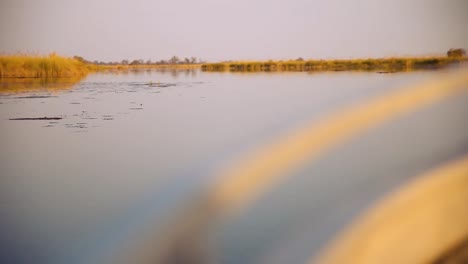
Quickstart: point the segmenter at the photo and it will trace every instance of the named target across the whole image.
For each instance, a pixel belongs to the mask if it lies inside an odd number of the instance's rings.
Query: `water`
[[[72,258],[77,263],[81,257],[92,255],[131,232],[134,225],[146,217],[152,217],[155,223],[167,216],[177,204],[182,203],[186,194],[210,184],[216,175],[216,171],[248,151],[277,138],[298,126],[349,105],[357,104],[369,98],[429,77],[430,73],[377,74],[373,73],[260,73],[250,74],[206,73],[195,71],[170,72],[145,71],[123,74],[93,74],[69,85],[34,85],[22,84],[14,89],[3,80],[0,95],[0,160],[2,213],[0,236],[9,241],[9,252],[3,256],[19,262],[52,263]],[[60,120],[9,120],[17,118],[39,118],[56,116]]]

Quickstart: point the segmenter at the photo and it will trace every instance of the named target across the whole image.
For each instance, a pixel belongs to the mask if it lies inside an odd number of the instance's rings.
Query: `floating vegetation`
[[[439,69],[451,65],[455,65],[468,60],[467,57],[425,57],[423,58],[389,58],[367,59],[339,60],[304,60],[300,59],[296,60],[280,61],[249,61],[231,62],[209,63],[202,65],[202,71],[215,72],[266,72],[295,71],[299,72],[308,71],[374,71],[382,73],[386,73],[428,69]]]

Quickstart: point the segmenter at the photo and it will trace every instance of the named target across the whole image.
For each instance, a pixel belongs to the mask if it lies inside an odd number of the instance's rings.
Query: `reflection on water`
[[[145,69],[133,68],[127,71],[113,71],[105,73],[90,75],[86,78],[59,78],[51,79],[29,78],[10,78],[1,80],[0,103],[5,105],[2,117],[7,120],[22,121],[33,121],[60,120],[60,122],[34,122],[45,128],[64,127],[75,132],[87,132],[91,129],[107,125],[110,122],[102,122],[116,120],[143,110],[149,105],[145,101],[151,97],[142,98],[144,94],[157,96],[174,88],[184,89],[203,84],[201,81],[177,81],[178,76],[182,75],[186,78],[195,79],[197,75],[197,71],[193,69]]]
[[[188,76],[195,77],[200,70],[197,68],[179,68],[169,67],[149,68],[127,67],[129,68],[124,68],[114,69],[112,68],[105,70],[106,73],[120,75],[130,75],[128,74],[137,75],[150,75],[155,72],[159,74],[169,74],[173,77],[183,76],[188,77]]]
[[[70,89],[74,85],[83,80],[84,76],[76,76],[78,77],[55,78],[4,78],[0,79],[0,94],[22,93],[40,91],[45,91],[50,92],[63,90]]]
[[[313,75],[304,73],[272,74],[223,74],[167,69],[156,71],[135,71],[92,74],[69,85],[67,89],[57,89],[66,81],[19,80],[7,83],[3,81],[0,96],[0,152],[2,217],[0,217],[0,244],[6,236],[12,263],[98,263],[96,255],[105,254],[115,249],[145,223],[150,223],[151,228],[163,228],[164,224],[192,192],[204,187],[212,180],[212,172],[241,153],[266,142],[304,122],[309,121],[344,105],[355,104],[406,83],[424,78],[424,74],[400,74],[390,75],[346,73]]]
[[[48,78],[0,78],[0,94],[26,93],[29,92],[51,92],[70,89],[76,84],[85,79],[85,76],[78,76],[74,77]],[[195,78],[200,70],[193,68],[184,69],[168,68],[159,68],[155,69],[149,68],[123,68],[121,69],[110,69],[105,71],[106,73],[111,75],[150,76],[156,72],[162,75],[169,75],[174,78],[178,78],[179,76]]]

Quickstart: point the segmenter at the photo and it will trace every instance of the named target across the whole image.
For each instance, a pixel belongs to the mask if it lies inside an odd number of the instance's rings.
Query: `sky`
[[[53,52],[66,56],[79,55],[89,60],[118,61],[125,59],[162,60],[175,55],[181,58],[193,56],[208,61],[239,60],[285,59],[301,57],[307,59],[353,58],[408,56],[444,55],[449,48],[463,48],[468,50],[468,1],[462,0],[301,0],[106,0],[0,0],[0,53],[16,52],[46,54]]]

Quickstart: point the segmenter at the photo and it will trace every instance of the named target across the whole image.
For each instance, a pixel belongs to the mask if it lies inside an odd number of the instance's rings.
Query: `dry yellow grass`
[[[49,78],[64,77],[81,76],[86,75],[89,71],[96,70],[96,67],[92,65],[86,64],[75,59],[59,56],[53,53],[47,56],[25,55],[20,54],[12,55],[6,55],[0,56],[0,78],[10,77],[23,78]]]
[[[4,55],[0,55],[0,78],[47,78],[70,77],[83,76],[90,72],[101,71],[107,71],[114,72],[150,69],[176,69],[187,70],[199,68],[201,64],[191,64],[145,65],[123,65],[119,64],[115,65],[98,65],[73,58],[68,58],[51,53],[50,55],[44,56],[24,54]]]
[[[388,58],[366,59],[340,60],[311,60],[265,61],[243,61],[231,62],[209,63],[202,65],[202,71],[220,71],[243,72],[254,72],[263,71],[267,72],[274,71],[376,71],[389,72],[406,71],[426,69],[436,69],[468,60],[467,57],[458,58],[440,57],[423,57],[419,58]]]

